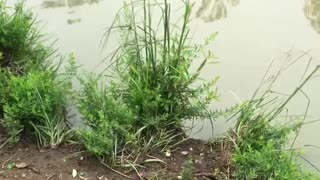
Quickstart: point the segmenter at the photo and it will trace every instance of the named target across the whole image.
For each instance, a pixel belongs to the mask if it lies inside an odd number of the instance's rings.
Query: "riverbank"
[[[40,148],[29,140],[24,139],[14,147],[6,147],[0,150],[0,162],[1,166],[0,175],[0,179],[51,180],[72,180],[76,179],[97,180],[111,180],[130,179],[119,174],[122,173],[133,179],[145,179],[149,180],[156,179],[181,179],[188,160],[192,160],[192,168],[191,173],[194,179],[202,180],[213,179],[226,179],[228,171],[228,164],[226,164],[226,159],[229,153],[221,151],[222,145],[218,143],[214,145],[203,141],[192,139],[187,140],[174,148],[170,153],[157,151],[150,154],[141,154],[136,162],[137,172],[131,169],[129,172],[127,168],[116,168],[121,173],[116,173],[102,164],[95,158],[82,151],[77,145],[65,144],[57,149],[45,148]],[[72,173],[75,169],[76,173],[75,178]]]

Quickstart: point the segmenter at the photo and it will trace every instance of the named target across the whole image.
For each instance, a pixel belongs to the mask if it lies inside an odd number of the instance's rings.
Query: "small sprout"
[[[9,170],[13,170],[11,169],[15,168],[15,163],[13,162],[14,163],[9,163],[7,166],[8,171]]]

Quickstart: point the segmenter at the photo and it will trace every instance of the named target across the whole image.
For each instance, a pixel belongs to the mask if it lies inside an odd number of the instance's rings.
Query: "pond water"
[[[298,57],[305,54],[298,62],[285,72],[276,85],[276,90],[285,94],[292,92],[301,79],[310,58],[312,58],[309,71],[311,71],[315,64],[320,64],[320,0],[266,0],[262,1],[252,0],[195,0],[192,26],[194,33],[195,42],[200,42],[207,36],[214,32],[220,33],[211,48],[218,58],[219,63],[206,68],[201,77],[209,79],[219,75],[220,79],[218,85],[221,94],[219,102],[213,103],[212,108],[222,109],[228,107],[248,98],[252,95],[272,60],[274,60],[276,66],[282,62],[290,51],[289,60],[293,61]],[[56,46],[60,48],[61,53],[74,52],[77,60],[86,70],[97,71],[101,70],[101,66],[97,66],[104,56],[99,45],[102,36],[105,30],[111,23],[116,13],[122,4],[122,0],[28,0],[27,3],[44,26],[43,30],[58,39]],[[315,145],[305,147],[305,158],[320,167],[320,148],[320,142],[318,138],[320,134],[320,122],[306,124],[303,128],[297,142],[296,146]],[[320,119],[320,78],[315,78],[305,86],[304,91],[311,100],[308,121]],[[223,120],[215,120],[213,133],[209,122],[204,122],[203,129],[200,133],[192,134],[197,138],[207,139],[225,132],[232,122],[227,123]],[[304,96],[300,93],[290,105],[291,114],[302,114],[305,110],[307,103]],[[178,8],[180,0],[173,0],[173,8]]]

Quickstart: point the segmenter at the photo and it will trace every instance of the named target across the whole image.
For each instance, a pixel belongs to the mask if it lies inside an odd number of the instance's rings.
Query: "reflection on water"
[[[78,19],[69,19],[68,18],[67,23],[71,25],[71,24],[80,23],[81,22],[81,18],[76,18]]]
[[[311,23],[312,27],[319,33],[320,33],[320,0],[306,0],[305,6],[304,9],[305,16],[308,18]]]
[[[102,0],[45,0],[41,5],[42,8],[50,8],[67,7],[71,7],[80,6],[86,4],[91,4],[98,3]]]
[[[99,3],[99,2],[103,0],[44,0],[42,4],[41,3],[41,8],[45,9],[50,8],[62,8],[60,7],[73,8],[67,12],[69,13],[67,14],[75,14],[76,12],[74,9],[74,7],[81,6],[85,4],[89,4],[90,5]],[[71,25],[73,24],[80,23],[82,20],[82,18],[78,17],[74,17],[70,18],[71,17],[67,18],[67,24]]]
[[[225,18],[227,15],[227,4],[233,6],[237,6],[240,2],[240,0],[202,0],[202,2],[201,6],[197,12],[197,17],[200,18],[206,22],[210,22],[219,20]]]

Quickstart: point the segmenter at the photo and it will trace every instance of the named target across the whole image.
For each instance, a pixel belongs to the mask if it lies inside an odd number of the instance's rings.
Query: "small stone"
[[[191,147],[188,149],[191,151],[193,151],[193,148]]]
[[[166,151],[165,155],[167,156],[165,157],[170,157],[171,155],[172,154],[168,151]]]
[[[26,173],[22,173],[22,177],[26,177],[28,175]]]
[[[74,169],[72,171],[72,176],[74,179],[77,175],[77,171],[78,170]]]
[[[185,156],[189,154],[188,151],[182,151],[181,154]]]
[[[22,169],[27,167],[28,165],[28,164],[24,162],[20,162],[22,163],[19,163],[15,165],[18,169]]]
[[[144,173],[142,172],[140,172],[139,175],[140,177],[144,177]]]
[[[177,176],[178,179],[182,179],[182,176]]]
[[[84,160],[84,157],[82,156],[81,155],[80,160]]]
[[[204,153],[200,153],[200,156],[204,156],[205,154]]]

